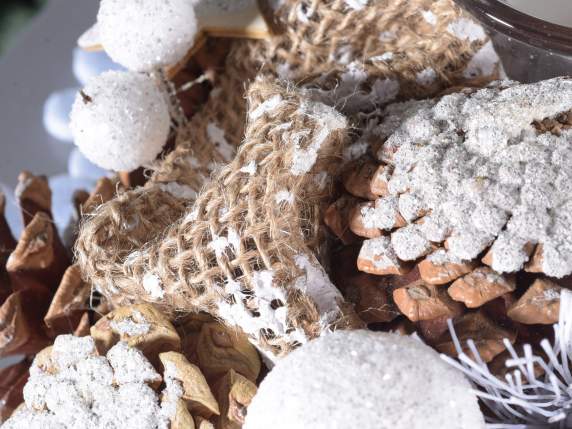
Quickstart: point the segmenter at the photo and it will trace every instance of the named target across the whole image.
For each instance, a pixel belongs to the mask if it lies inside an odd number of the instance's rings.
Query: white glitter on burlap
[[[108,71],[94,78],[87,85],[77,96],[72,108],[70,125],[75,143],[83,154],[93,163],[103,168],[115,171],[130,171],[153,161],[161,151],[167,140],[171,122],[167,100],[156,82],[149,76],[132,72]]]
[[[338,331],[320,337],[297,349],[278,362],[262,382],[257,393],[249,407],[244,429],[298,429],[305,428],[320,429],[343,428],[378,429],[424,429],[429,428],[452,429],[485,429],[484,419],[470,385],[460,372],[448,366],[430,347],[411,337],[362,330]]]
[[[412,223],[421,212],[431,213],[418,223],[393,232],[392,241],[397,256],[404,260],[414,260],[427,254],[431,249],[430,242],[445,241],[452,256],[462,260],[475,259],[492,244],[492,268],[500,272],[520,271],[529,258],[524,248],[527,243],[544,245],[542,270],[549,276],[560,277],[572,273],[572,143],[572,130],[563,130],[559,136],[537,131],[531,123],[572,110],[572,80],[556,78],[527,86],[504,82],[467,95],[460,93],[448,95],[438,100],[411,101],[387,106],[383,121],[373,132],[382,138],[389,137],[377,154],[380,160],[389,163],[393,171],[387,184],[391,195],[399,198],[399,209],[403,217]],[[376,209],[368,213],[368,224],[381,227],[389,224],[382,219],[376,220],[376,213],[394,213],[395,199],[377,200]]]
[[[197,32],[197,22],[193,2],[189,0],[101,0],[97,21],[101,42],[105,50],[114,61],[133,71],[146,72],[177,64],[183,59],[192,46]]]

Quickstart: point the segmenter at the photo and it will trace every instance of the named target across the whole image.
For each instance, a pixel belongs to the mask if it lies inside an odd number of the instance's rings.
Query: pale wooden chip
[[[187,407],[186,401],[182,399],[178,399],[176,403],[176,407],[175,416],[170,418],[171,425],[169,429],[195,429],[195,423],[192,416]]]
[[[217,384],[216,390],[219,403],[221,408],[221,412],[216,425],[217,429],[240,429],[244,423],[248,407],[257,391],[256,385],[244,377],[232,370],[230,370]]]
[[[258,378],[261,368],[261,362],[258,353],[245,334],[232,328],[228,327],[216,322],[212,323],[207,323],[203,325],[198,339],[197,350],[200,368],[208,379],[214,379],[222,376],[232,369],[254,382]]]
[[[159,354],[159,359],[165,368],[173,368],[175,372],[168,375],[181,382],[183,389],[183,393],[182,397],[187,403],[188,408],[193,415],[199,415],[209,419],[213,415],[220,415],[219,406],[204,376],[201,371],[197,366],[190,363],[182,354],[175,352],[168,352]]]

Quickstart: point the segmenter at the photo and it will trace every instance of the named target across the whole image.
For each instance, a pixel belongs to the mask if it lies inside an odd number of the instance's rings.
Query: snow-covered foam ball
[[[197,32],[197,21],[192,0],[101,0],[97,21],[100,40],[105,50],[114,61],[122,65],[130,70],[143,72],[175,64],[182,60],[192,46]]]
[[[161,150],[167,140],[170,126],[170,118],[167,98],[156,82],[149,76],[132,72],[108,71],[91,80],[85,88],[79,92],[72,108],[70,125],[75,143],[86,157],[95,164],[105,169],[117,171],[131,171],[154,160]]]
[[[305,428],[320,429],[343,428],[378,429],[423,429],[430,428],[451,429],[456,428],[473,429],[485,427],[484,417],[479,409],[478,403],[469,383],[460,372],[446,364],[435,351],[415,338],[368,331],[339,331],[319,338],[296,350],[279,362],[263,381],[247,412],[245,429],[301,429]]]

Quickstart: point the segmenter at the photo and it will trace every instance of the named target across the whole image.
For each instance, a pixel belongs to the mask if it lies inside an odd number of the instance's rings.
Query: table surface
[[[12,187],[17,183],[17,175],[23,168],[38,174],[52,175],[66,171],[67,159],[73,145],[59,142],[48,135],[43,126],[42,120],[43,102],[52,91],[78,85],[72,73],[72,53],[78,36],[94,22],[99,2],[95,0],[50,0],[44,10],[36,17],[15,38],[0,60],[0,181]],[[0,359],[0,368],[11,363],[14,359]]]
[[[23,168],[38,174],[52,175],[66,171],[67,158],[73,145],[60,143],[48,135],[42,124],[43,102],[52,91],[78,85],[72,73],[72,52],[78,36],[94,22],[99,2],[95,0],[50,0],[42,12],[29,23],[15,38],[6,52],[0,59],[0,181],[12,187],[17,183],[17,175]]]

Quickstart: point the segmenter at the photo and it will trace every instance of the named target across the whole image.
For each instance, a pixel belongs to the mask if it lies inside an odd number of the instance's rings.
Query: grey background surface
[[[44,10],[24,29],[16,37],[14,42],[0,60],[0,181],[12,187],[16,184],[18,172],[25,168],[39,174],[50,175],[65,171],[68,154],[73,146],[54,140],[45,132],[42,122],[43,102],[52,91],[78,85],[72,73],[72,52],[78,36],[94,22],[99,2],[95,0],[50,0]]]

